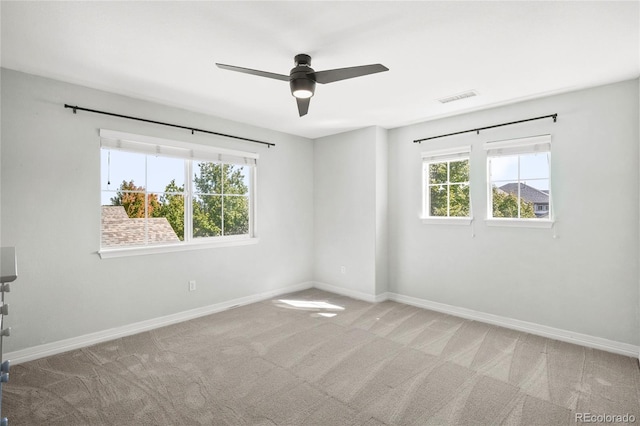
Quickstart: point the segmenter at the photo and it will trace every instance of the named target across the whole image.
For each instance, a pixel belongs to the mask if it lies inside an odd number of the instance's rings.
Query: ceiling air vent
[[[467,98],[473,97],[478,95],[476,91],[472,90],[470,90],[465,92],[450,96],[438,99],[439,102],[444,104],[447,103],[460,100]]]

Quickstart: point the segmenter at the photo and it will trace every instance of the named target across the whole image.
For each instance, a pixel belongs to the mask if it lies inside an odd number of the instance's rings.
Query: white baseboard
[[[384,301],[388,299],[387,293],[383,293],[379,295],[374,295],[354,290],[325,283],[315,281],[313,286],[318,289],[342,295],[367,302],[376,303]]]
[[[233,307],[245,305],[265,300],[280,295],[312,288],[314,282],[305,282],[299,284],[256,294],[165,316],[80,336],[5,353],[3,358],[10,360],[13,365],[45,357],[115,339],[143,332],[181,322],[226,310]]]
[[[455,316],[495,325],[553,339],[636,358],[640,356],[640,347],[638,346],[556,328],[491,314],[417,298],[394,293],[387,293],[389,300],[448,314]]]

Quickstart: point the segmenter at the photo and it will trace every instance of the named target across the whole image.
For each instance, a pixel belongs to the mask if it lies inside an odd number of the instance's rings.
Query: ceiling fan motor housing
[[[295,58],[296,67],[293,68],[290,73],[290,87],[292,95],[297,98],[308,98],[312,97],[315,91],[315,87],[316,83],[313,77],[314,70],[310,67],[311,61],[311,56],[304,54],[297,54]]]

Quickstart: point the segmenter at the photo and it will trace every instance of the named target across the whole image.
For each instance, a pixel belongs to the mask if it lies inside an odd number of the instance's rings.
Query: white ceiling
[[[350,2],[14,2],[1,1],[1,66],[27,72],[312,138],[372,125],[389,128],[545,95],[634,78],[640,76],[639,43],[640,10],[638,1],[624,2]],[[382,62],[391,71],[325,85],[318,85],[307,116],[300,118],[286,82],[217,69],[216,62],[288,75],[296,53],[310,53],[315,71]],[[480,96],[442,105],[437,99],[475,88]],[[80,105],[100,110],[101,105]]]

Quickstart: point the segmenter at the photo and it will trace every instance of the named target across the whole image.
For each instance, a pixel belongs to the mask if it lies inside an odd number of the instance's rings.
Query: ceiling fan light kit
[[[314,95],[316,83],[324,84],[380,72],[388,71],[388,68],[380,64],[375,64],[322,71],[316,72],[311,68],[311,57],[306,54],[297,54],[294,59],[295,66],[290,72],[289,76],[263,71],[216,63],[219,68],[249,74],[285,81],[289,81],[291,93],[296,99],[297,104],[300,117],[307,114],[311,97]]]

